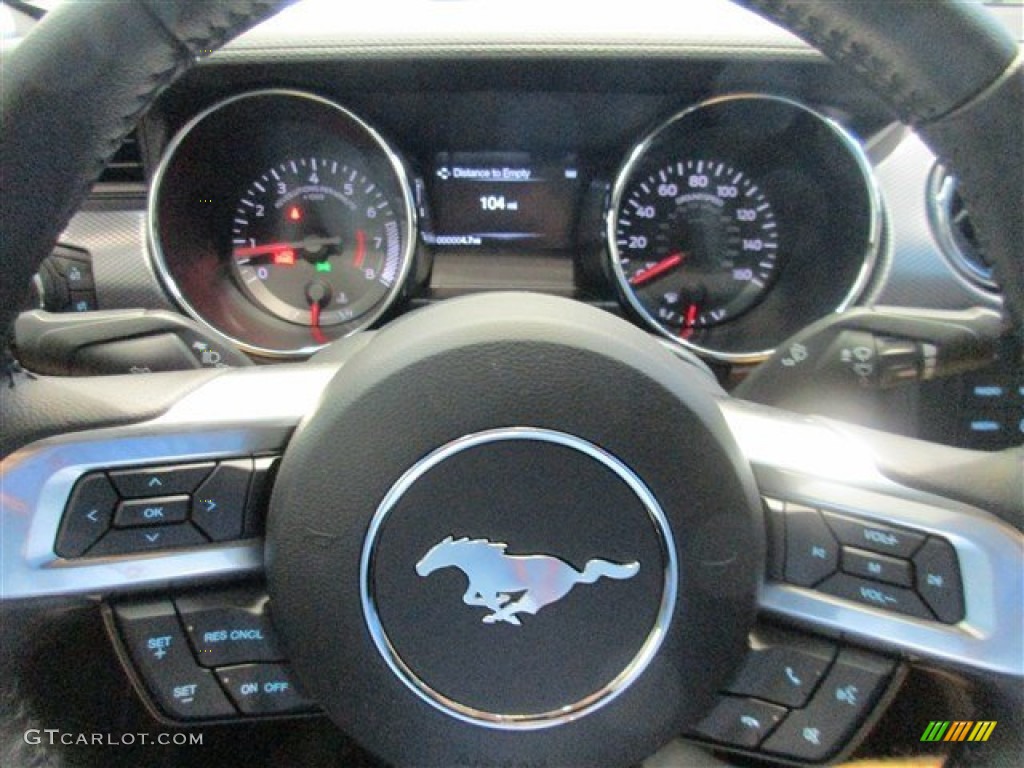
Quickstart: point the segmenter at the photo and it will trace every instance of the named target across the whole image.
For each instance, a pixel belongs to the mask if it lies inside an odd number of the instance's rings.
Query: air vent
[[[989,290],[998,290],[998,286],[993,277],[992,267],[980,246],[965,203],[958,190],[956,178],[945,170],[942,165],[936,165],[932,173],[929,192],[929,204],[933,230],[946,256],[957,270],[971,282]]]
[[[98,180],[98,184],[142,184],[146,181],[140,148],[136,135],[133,131],[124,141],[103,172]]]

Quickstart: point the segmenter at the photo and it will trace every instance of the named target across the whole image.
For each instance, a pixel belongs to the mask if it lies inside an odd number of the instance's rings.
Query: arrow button
[[[195,525],[214,541],[225,541],[241,538],[248,490],[253,471],[252,458],[219,462],[217,467],[193,494],[192,512],[191,519]]]
[[[183,523],[142,528],[115,528],[105,535],[89,552],[90,556],[105,556],[124,555],[150,551],[196,546],[207,543],[207,539],[189,523]]]
[[[61,526],[54,549],[57,555],[66,558],[79,558],[102,537],[109,527],[118,496],[104,474],[94,473],[85,476],[76,483],[64,514]]]
[[[110,478],[122,498],[131,499],[168,495],[190,494],[194,491],[215,466],[213,462],[120,470],[110,472]]]

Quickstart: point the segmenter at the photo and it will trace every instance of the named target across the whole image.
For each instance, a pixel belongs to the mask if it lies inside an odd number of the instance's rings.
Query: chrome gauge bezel
[[[868,230],[865,234],[865,246],[860,265],[848,291],[836,306],[828,308],[822,315],[846,310],[860,298],[869,284],[880,254],[884,219],[879,188],[870,162],[860,142],[843,126],[835,120],[804,104],[790,98],[766,93],[743,92],[718,96],[700,102],[677,112],[659,124],[629,151],[623,164],[616,175],[604,216],[608,263],[618,296],[650,329],[671,342],[710,360],[732,364],[751,364],[763,361],[774,353],[774,348],[737,352],[695,342],[672,333],[643,305],[630,285],[621,264],[621,255],[618,243],[619,210],[632,181],[633,174],[644,161],[655,143],[681,120],[697,112],[725,103],[740,101],[764,101],[786,105],[801,111],[824,125],[836,138],[840,146],[849,153],[861,177],[868,204]],[[750,312],[757,312],[756,305]]]
[[[180,308],[209,331],[246,352],[260,357],[280,359],[306,358],[334,341],[369,327],[386,313],[405,290],[413,265],[417,241],[418,221],[409,173],[401,157],[375,128],[357,115],[340,104],[322,96],[302,90],[282,88],[263,88],[240,93],[216,102],[193,117],[179,129],[164,150],[149,187],[147,198],[146,237],[148,256],[160,281]],[[168,171],[176,155],[197,127],[213,116],[243,100],[266,98],[301,99],[334,111],[364,134],[384,158],[401,197],[400,205],[404,220],[401,224],[404,241],[395,280],[375,307],[345,327],[345,332],[325,342],[275,348],[253,343],[219,327],[188,297],[173,274],[160,236],[159,201]],[[234,284],[233,289],[245,295],[240,287]]]

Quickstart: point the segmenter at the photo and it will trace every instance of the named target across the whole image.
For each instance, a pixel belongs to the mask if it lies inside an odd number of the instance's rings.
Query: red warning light
[[[275,253],[273,257],[273,263],[276,265],[295,265],[295,252],[291,249],[285,249]]]
[[[300,221],[302,217],[302,213],[298,206],[292,206],[288,211],[287,215],[289,220],[294,221]]]

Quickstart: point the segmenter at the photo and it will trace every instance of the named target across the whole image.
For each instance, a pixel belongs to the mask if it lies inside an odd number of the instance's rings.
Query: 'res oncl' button
[[[250,662],[279,661],[283,659],[267,610],[267,594],[216,593],[213,597],[201,596],[178,598],[176,604],[200,664],[210,668]]]

